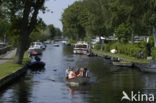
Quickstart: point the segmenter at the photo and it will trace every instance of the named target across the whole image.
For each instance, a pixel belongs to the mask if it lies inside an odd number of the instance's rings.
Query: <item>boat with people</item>
[[[66,78],[65,79],[67,84],[72,85],[80,85],[87,84],[89,81],[88,71],[87,68],[81,68],[76,71],[75,70],[73,67],[71,70],[70,66],[69,66],[66,71]]]
[[[86,54],[89,50],[89,44],[86,42],[79,42],[75,44],[74,47],[73,53],[78,54]]]
[[[28,64],[28,67],[32,69],[43,69],[45,67],[45,63],[41,61],[41,59],[37,56],[35,56],[35,61],[32,62]]]
[[[143,72],[156,73],[156,62],[152,62],[147,65],[141,66],[140,65],[140,70]]]
[[[73,79],[66,79],[66,83],[72,85],[76,84],[77,85],[83,85],[88,83],[89,81],[89,77],[77,77]]]

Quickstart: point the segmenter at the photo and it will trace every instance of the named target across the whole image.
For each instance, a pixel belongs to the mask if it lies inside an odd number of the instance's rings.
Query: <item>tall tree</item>
[[[29,37],[32,32],[37,24],[38,24],[40,20],[38,18],[38,14],[40,10],[45,10],[44,5],[45,0],[6,0],[7,3],[8,13],[10,17],[10,19],[11,25],[15,33],[19,35],[19,40],[17,50],[15,57],[14,62],[15,63],[21,64],[23,59],[24,54],[29,45]]]
[[[88,21],[89,26],[88,24],[87,27],[87,28],[89,32],[90,33],[94,36],[100,36],[98,37],[105,35],[106,35],[106,29],[104,24],[105,22],[104,16],[105,14],[104,10],[104,6],[101,1],[102,0],[86,0],[84,1],[86,8],[87,6],[89,16]]]
[[[85,37],[85,34],[86,32],[84,27],[85,23],[84,24],[87,15],[85,15],[85,13],[86,9],[83,6],[83,2],[82,1],[76,2],[74,4],[70,6],[66,9],[65,10],[62,16],[63,30],[64,33],[62,34],[66,34],[64,35],[70,38],[78,40]]]
[[[155,48],[156,46],[156,1],[154,0],[150,0],[150,3],[147,4],[149,4],[150,10],[146,12],[149,14],[149,21],[153,29],[154,45]]]

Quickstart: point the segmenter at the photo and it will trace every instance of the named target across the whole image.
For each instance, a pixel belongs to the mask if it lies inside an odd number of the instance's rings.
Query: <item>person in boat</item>
[[[77,77],[80,77],[82,73],[81,72],[80,68],[75,72],[77,73],[75,73]],[[80,73],[81,73],[81,74],[80,75]]]
[[[88,77],[88,73],[87,68],[84,68],[83,73],[83,77]]]
[[[80,68],[79,70],[79,74],[78,72],[77,77],[82,77],[83,75],[84,68]]]
[[[41,59],[37,56],[35,56],[35,60],[38,62],[40,62]]]
[[[65,74],[67,79],[68,79],[69,72],[71,71],[71,67],[69,65],[68,68],[67,68],[65,73],[67,74]]]
[[[72,70],[69,72],[68,79],[72,79],[76,77],[75,71],[73,67]]]

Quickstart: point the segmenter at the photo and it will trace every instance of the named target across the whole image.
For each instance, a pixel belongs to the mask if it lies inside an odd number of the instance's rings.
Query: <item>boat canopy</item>
[[[88,48],[88,43],[84,42],[77,42],[79,43],[75,44],[75,48]]]

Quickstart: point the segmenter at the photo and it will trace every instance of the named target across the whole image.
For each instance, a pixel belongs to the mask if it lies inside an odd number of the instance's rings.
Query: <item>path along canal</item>
[[[82,55],[73,55],[71,47],[65,47],[60,42],[60,47],[55,47],[51,44],[48,45],[42,56],[42,61],[46,62],[46,66],[44,71],[28,71],[28,73],[15,83],[9,86],[7,89],[0,91],[0,103],[121,103],[121,97],[123,96],[122,91],[124,91],[129,94],[132,91],[138,93],[138,91],[142,93],[148,93],[146,94],[152,93],[152,94],[156,93],[156,74],[148,74],[142,73],[136,69],[121,67],[112,66],[111,62],[101,57],[89,57]],[[86,67],[89,69],[91,82],[89,85],[82,86],[72,87],[67,86],[64,81],[65,70],[68,66],[77,67],[75,68],[82,67]]]

